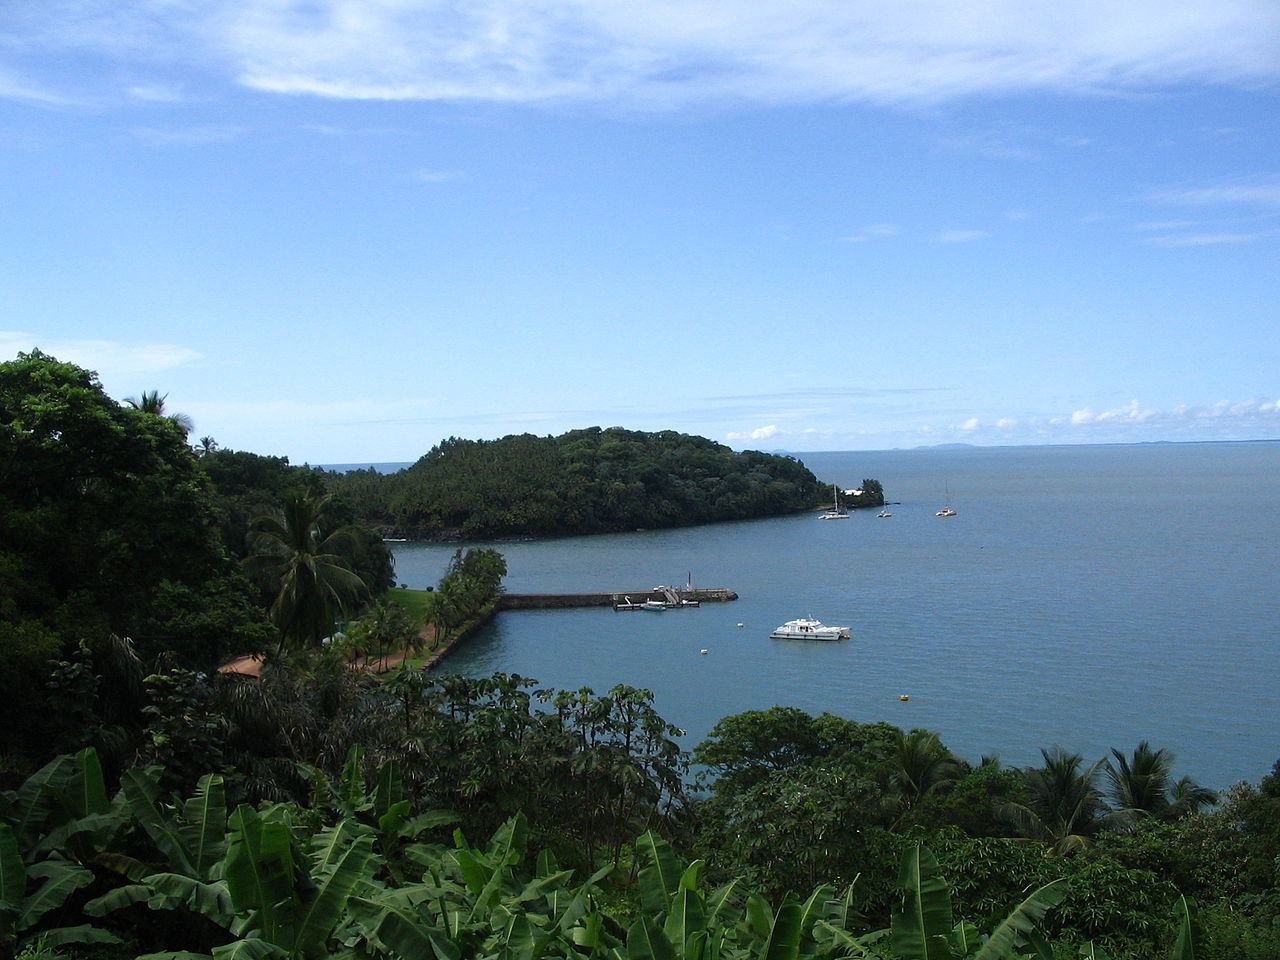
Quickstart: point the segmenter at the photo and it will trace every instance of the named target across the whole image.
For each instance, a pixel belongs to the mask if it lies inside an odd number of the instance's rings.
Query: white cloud
[[[36,14],[16,18],[13,35],[39,55],[85,47],[109,57],[154,63],[195,55],[234,73],[242,83],[260,90],[353,99],[440,99],[520,102],[623,99],[655,106],[696,100],[934,102],[957,97],[1051,91],[1143,90],[1184,81],[1254,85],[1280,77],[1280,6],[1255,0],[1077,1],[1070,5],[1068,28],[1059,3],[989,0],[958,6],[948,0],[906,0],[891,5],[870,0],[740,0],[732,5],[706,0],[653,0],[644,4],[621,4],[606,0],[482,0],[462,5],[436,0],[240,0],[232,5],[214,0],[47,0]]]
[[[1158,236],[1147,238],[1146,242],[1157,246],[1170,247],[1201,246],[1248,243],[1275,235],[1275,231],[1260,231],[1249,233],[1228,232],[1175,234]]]
[[[43,337],[21,331],[0,331],[0,356],[11,357],[19,353],[37,349],[63,362],[69,362],[98,373],[103,381],[147,376],[185,366],[202,359],[201,353],[187,347],[170,344],[129,344],[108,340],[66,339]]]
[[[973,432],[979,430],[982,424],[978,417],[971,417],[958,426],[960,430],[964,432]]]
[[[760,427],[745,433],[737,432],[729,432],[726,438],[730,441],[755,440],[762,440],[774,438],[782,434],[780,430],[776,425],[767,425],[769,426]]]
[[[865,242],[874,238],[888,237],[896,235],[898,231],[896,225],[885,223],[878,223],[861,228],[853,233],[839,238],[844,242]]]
[[[1280,176],[1270,175],[1236,179],[1203,186],[1165,189],[1152,193],[1149,199],[1162,203],[1181,206],[1208,206],[1239,205],[1280,209]]]
[[[136,99],[148,102],[165,103],[181,102],[184,98],[181,88],[164,84],[155,83],[153,84],[140,84],[130,87],[127,92]]]
[[[241,138],[245,133],[244,128],[231,125],[210,124],[187,127],[163,128],[136,128],[132,134],[141,141],[157,145],[201,145],[228,142]]]
[[[423,182],[430,183],[440,183],[458,179],[463,175],[457,172],[425,169],[420,169],[415,174],[415,178]]]
[[[950,230],[939,234],[936,238],[937,242],[951,244],[972,242],[986,238],[990,235],[985,231],[979,230]]]

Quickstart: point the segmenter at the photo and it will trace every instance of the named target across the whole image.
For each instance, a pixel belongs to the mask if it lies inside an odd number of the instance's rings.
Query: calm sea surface
[[[608,689],[619,682],[652,690],[659,713],[687,731],[686,745],[697,744],[721,716],[778,704],[937,731],[951,750],[972,761],[990,753],[1015,766],[1039,762],[1039,750],[1058,744],[1093,761],[1115,746],[1128,751],[1144,738],[1177,754],[1176,772],[1215,788],[1262,778],[1280,754],[1280,442],[954,449],[797,455],[820,479],[850,487],[879,478],[892,505],[892,519],[857,510],[847,521],[818,521],[815,514],[673,530],[494,545],[508,560],[508,592],[624,591],[664,584],[729,587],[740,600],[660,613],[590,609],[504,613],[445,663],[443,670],[474,675],[502,671],[522,674],[550,687]],[[394,543],[398,580],[419,589],[438,582],[456,545]],[[852,640],[824,643],[769,640],[771,629],[803,615],[853,627]],[[957,517],[935,517],[948,489]]]

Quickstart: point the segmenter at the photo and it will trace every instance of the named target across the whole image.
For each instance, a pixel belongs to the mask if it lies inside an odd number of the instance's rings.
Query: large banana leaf
[[[195,795],[184,804],[182,822],[179,826],[179,834],[197,877],[208,879],[210,867],[225,855],[227,815],[224,781],[222,775],[208,774],[200,778]]]
[[[235,910],[224,882],[206,882],[177,873],[161,873],[148,876],[143,883],[129,884],[112,889],[105,894],[86,903],[85,912],[91,916],[100,916],[144,902],[153,910],[172,910],[183,907],[227,929],[231,929],[235,920]]]
[[[801,906],[800,932],[802,939],[811,939],[814,927],[818,921],[834,915],[837,911],[838,904],[834,899],[835,892],[833,887],[829,885],[821,885],[814,890],[810,896]]]
[[[72,817],[80,818],[93,814],[104,814],[110,809],[100,762],[96,750],[92,748],[87,748],[74,755],[74,771],[67,782],[64,797]]]
[[[48,912],[63,906],[73,893],[93,882],[93,875],[88,869],[66,861],[44,861],[28,866],[27,873],[29,878],[43,881],[23,899],[15,926],[19,931],[31,928]]]
[[[468,890],[475,895],[479,895],[484,889],[492,878],[495,872],[483,859],[470,849],[466,848],[461,848],[451,851],[450,855],[458,866]]]
[[[460,960],[461,951],[457,943],[429,923],[425,917],[403,904],[386,900],[379,902],[353,897],[353,903],[357,904],[371,919],[372,936],[396,956],[421,960],[433,955],[438,960]]]
[[[280,960],[289,956],[288,952],[277,945],[258,938],[246,938],[224,945],[213,948],[212,955],[213,960]]]
[[[0,912],[16,914],[26,894],[27,879],[26,866],[20,851],[17,838],[9,824],[0,823]],[[4,933],[5,922],[0,918],[0,934]]]
[[[953,952],[957,957],[965,958],[978,949],[981,943],[981,937],[975,924],[967,920],[961,920],[954,926],[951,938],[951,944]]]
[[[41,931],[38,936],[38,941],[47,949],[72,944],[118,944],[123,941],[113,933],[85,924],[75,926],[55,928]]]
[[[496,868],[503,866],[513,866],[521,862],[526,851],[528,836],[528,823],[523,813],[518,813],[506,821],[493,835],[486,850],[486,855],[490,863]]]
[[[629,928],[627,939],[627,960],[676,960],[677,955],[673,945],[656,922],[648,917],[642,917]]]
[[[375,790],[373,811],[376,818],[380,820],[387,815],[392,808],[404,801],[404,792],[402,775],[399,763],[392,759],[385,762],[379,772],[378,782]]]
[[[162,812],[157,802],[159,790],[158,777],[154,768],[145,770],[134,767],[127,770],[121,775],[121,786],[130,810],[157,848],[166,858],[172,870],[194,877],[198,875],[194,864],[184,842],[178,825],[173,818]]]
[[[664,932],[673,945],[677,954],[686,958],[690,957],[689,944],[696,934],[706,934],[706,918],[702,897],[695,890],[683,887],[673,896],[664,927]]]
[[[975,960],[1004,960],[1012,955],[1014,950],[1027,935],[1034,931],[1035,925],[1049,909],[1059,903],[1068,893],[1068,882],[1064,879],[1059,879],[1040,887],[1027,898],[1003,921],[996,928],[975,956]]]
[[[242,803],[230,818],[231,833],[225,864],[226,882],[237,912],[252,916],[246,930],[258,929],[263,938],[291,949],[289,919],[297,902],[294,880],[294,865],[291,840],[288,828],[282,821],[263,821],[251,807]]]
[[[795,960],[799,956],[803,918],[803,907],[794,901],[788,900],[782,904],[772,922],[769,934],[759,955],[760,960]]]
[[[903,896],[900,908],[893,912],[891,924],[891,947],[894,956],[903,960],[951,960],[949,941],[953,926],[949,890],[931,853],[918,844],[904,850],[901,861],[898,884]]]
[[[15,833],[21,843],[33,836],[38,836],[43,830],[57,799],[76,772],[74,758],[69,755],[61,755],[52,760],[26,780],[16,792],[9,816]]]
[[[366,789],[363,770],[364,747],[355,743],[349,750],[337,787],[339,806],[343,808],[341,812],[346,816],[354,816],[357,810],[366,799]]]
[[[332,831],[332,841],[320,851],[320,859],[314,877],[317,886],[311,898],[298,915],[295,949],[308,956],[323,956],[327,937],[342,918],[347,901],[358,884],[371,879],[370,862],[373,857],[373,838],[368,835],[359,835],[352,821],[344,820]]]
[[[1200,933],[1193,902],[1183,894],[1175,904],[1175,913],[1179,924],[1177,937],[1171,955],[1171,960],[1194,960],[1199,954],[1197,948],[1200,937]]]
[[[1079,952],[1079,957],[1083,960],[1109,960],[1108,956],[1102,948],[1089,941],[1080,947]]]
[[[642,906],[650,914],[655,915],[665,912],[680,882],[681,872],[677,859],[666,841],[648,831],[636,841],[637,854],[642,864],[638,877]]]
[[[731,925],[737,922],[738,917],[729,918],[729,914],[737,908],[739,903],[738,889],[741,883],[737,878],[720,887],[707,898],[707,922],[708,928],[721,925]]]

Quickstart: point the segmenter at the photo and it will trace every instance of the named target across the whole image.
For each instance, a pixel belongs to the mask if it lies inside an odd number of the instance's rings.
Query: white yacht
[[[833,482],[833,507],[820,515],[819,519],[827,520],[838,519],[847,519],[849,515],[845,509],[840,506],[836,486]]]
[[[817,620],[803,618],[786,622],[777,628],[770,634],[770,638],[775,639],[836,640],[849,638],[851,634],[851,628],[846,626],[826,626]]]
[[[946,485],[946,498],[944,502],[944,506],[935,514],[939,517],[952,517],[957,515],[955,511],[950,504],[949,487],[949,482]]]

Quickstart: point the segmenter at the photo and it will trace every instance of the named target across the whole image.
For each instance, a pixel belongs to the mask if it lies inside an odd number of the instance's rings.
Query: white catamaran
[[[820,515],[819,519],[827,520],[838,519],[847,519],[849,515],[845,509],[840,506],[836,484],[833,483],[833,507]]]

